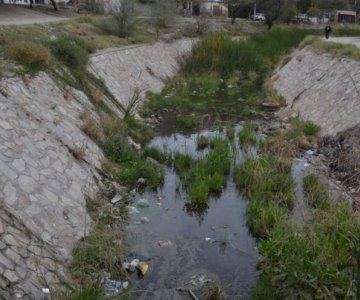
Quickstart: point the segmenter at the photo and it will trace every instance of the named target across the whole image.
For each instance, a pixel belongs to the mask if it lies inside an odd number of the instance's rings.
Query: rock
[[[0,234],[4,233],[4,228],[3,223],[0,219]]]
[[[19,281],[19,278],[16,272],[14,271],[6,270],[4,274],[3,274],[5,278],[9,280],[11,283],[15,283]]]
[[[279,110],[280,108],[280,104],[276,102],[263,102],[262,105],[263,108],[270,110]]]

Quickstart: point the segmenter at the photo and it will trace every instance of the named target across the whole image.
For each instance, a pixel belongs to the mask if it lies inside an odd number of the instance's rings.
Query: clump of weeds
[[[240,190],[248,197],[249,201],[247,212],[247,217],[249,226],[255,235],[261,237],[267,237],[276,224],[286,216],[287,212],[291,211],[295,198],[293,188],[295,183],[290,176],[282,171],[277,161],[272,156],[264,155],[254,159],[248,158],[240,165],[235,169],[234,179]]]
[[[250,122],[245,122],[242,129],[239,133],[238,135],[239,139],[239,142],[240,146],[253,145],[257,143],[256,137],[254,134],[254,133],[256,130],[256,125]]]
[[[191,156],[179,153],[174,153],[174,166],[175,170],[183,181],[187,189],[188,195],[188,200],[186,203],[188,210],[195,212],[203,212],[208,206],[208,199],[211,194],[216,195],[222,191],[226,183],[227,176],[230,171],[230,152],[227,139],[214,138],[210,140],[206,139],[206,144],[210,147],[210,151],[207,156],[201,159],[195,160]]]

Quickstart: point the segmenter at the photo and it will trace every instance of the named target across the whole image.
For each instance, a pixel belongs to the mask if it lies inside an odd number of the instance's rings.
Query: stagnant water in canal
[[[192,299],[188,293],[177,291],[179,287],[193,290],[202,300],[201,287],[207,280],[218,282],[224,287],[228,299],[247,299],[250,288],[254,285],[258,272],[255,267],[258,260],[257,244],[246,226],[246,200],[238,191],[233,181],[232,171],[228,177],[226,186],[220,196],[210,198],[208,210],[201,215],[188,212],[185,207],[186,192],[173,168],[166,166],[164,185],[155,192],[148,191],[138,196],[149,201],[150,206],[146,208],[138,208],[139,213],[134,213],[130,208],[130,221],[127,229],[128,239],[133,257],[142,260],[146,260],[149,265],[149,272],[141,279],[134,277],[132,294],[134,299]],[[174,134],[167,136],[159,136],[153,139],[150,145],[171,152],[179,152],[199,158],[207,154],[207,150],[198,151],[196,145],[198,135],[213,137],[225,135],[214,129],[188,135]],[[244,151],[236,146],[234,162],[256,152],[253,147]],[[235,138],[243,126],[237,125]],[[236,137],[233,145],[239,145]]]

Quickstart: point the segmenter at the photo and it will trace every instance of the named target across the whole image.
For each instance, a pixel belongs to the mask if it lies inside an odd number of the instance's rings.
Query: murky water
[[[188,293],[176,291],[180,287],[191,289],[201,298],[200,287],[205,280],[213,280],[221,283],[226,290],[228,299],[247,299],[249,290],[255,283],[257,275],[256,266],[258,255],[255,239],[251,236],[246,225],[246,201],[239,193],[232,180],[232,173],[228,178],[226,187],[219,197],[210,199],[209,208],[203,216],[189,214],[184,207],[184,200],[186,194],[176,173],[170,168],[166,168],[165,184],[155,192],[147,192],[140,197],[150,201],[150,208],[138,208],[139,213],[130,214],[130,222],[128,228],[130,247],[134,257],[149,262],[149,272],[141,279],[134,274],[132,282],[134,286],[132,292],[134,299],[191,299]],[[195,157],[206,155],[206,151],[196,151],[196,144],[197,134],[186,136],[179,134],[165,137],[156,137],[151,144],[168,151],[176,151],[190,154]],[[210,136],[217,136],[218,132],[208,130],[200,133]],[[245,155],[238,148],[240,160]],[[253,155],[255,150],[248,150],[246,155]],[[166,241],[165,247],[160,247],[161,241]],[[240,130],[242,126],[237,126],[236,131]]]

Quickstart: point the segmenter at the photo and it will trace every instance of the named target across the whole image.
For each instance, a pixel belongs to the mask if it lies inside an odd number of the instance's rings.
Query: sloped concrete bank
[[[324,137],[318,142],[319,150],[326,158],[323,163],[328,166],[329,174],[351,194],[354,200],[354,209],[360,212],[360,168],[359,164],[360,154],[360,62],[346,58],[336,57],[330,54],[320,54],[308,47],[294,52],[290,61],[276,70],[272,78],[273,84],[278,93],[286,99],[287,107],[281,112],[285,116],[290,115],[295,112],[303,119],[312,121],[321,127],[320,134]]]
[[[86,112],[96,119],[100,119],[92,104],[82,92],[68,87],[60,86],[45,73],[40,73],[32,78],[5,78],[0,81],[0,262],[0,299],[43,299],[42,288],[57,285],[59,277],[67,275],[66,264],[71,257],[71,250],[76,242],[90,231],[91,220],[86,211],[86,197],[95,197],[102,185],[101,162],[104,156],[102,151],[81,129],[83,122],[80,117]],[[142,46],[124,49],[112,49],[93,55],[90,68],[100,77],[120,101],[128,101],[137,86],[143,93],[147,90],[160,91],[166,79],[175,75],[180,70],[179,57],[190,52],[192,41],[178,41],[171,44],[158,43],[152,46]],[[78,151],[82,153],[79,159]]]
[[[89,70],[96,76],[104,80],[109,89],[124,107],[127,107],[138,90],[143,99],[147,91],[160,92],[168,79],[174,77],[178,72],[185,56],[189,54],[195,40],[188,40],[179,40],[172,43],[159,42],[153,45],[143,45],[133,46],[117,49],[107,49],[99,52],[92,56],[89,66]]]
[[[340,132],[351,128],[360,123],[360,62],[345,58],[334,57],[330,54],[319,54],[308,47],[294,52],[290,61],[276,70],[272,78],[273,84],[279,94],[285,97],[289,110],[295,111],[302,119],[309,120],[317,124],[321,127],[321,135],[326,136],[333,136]]]

